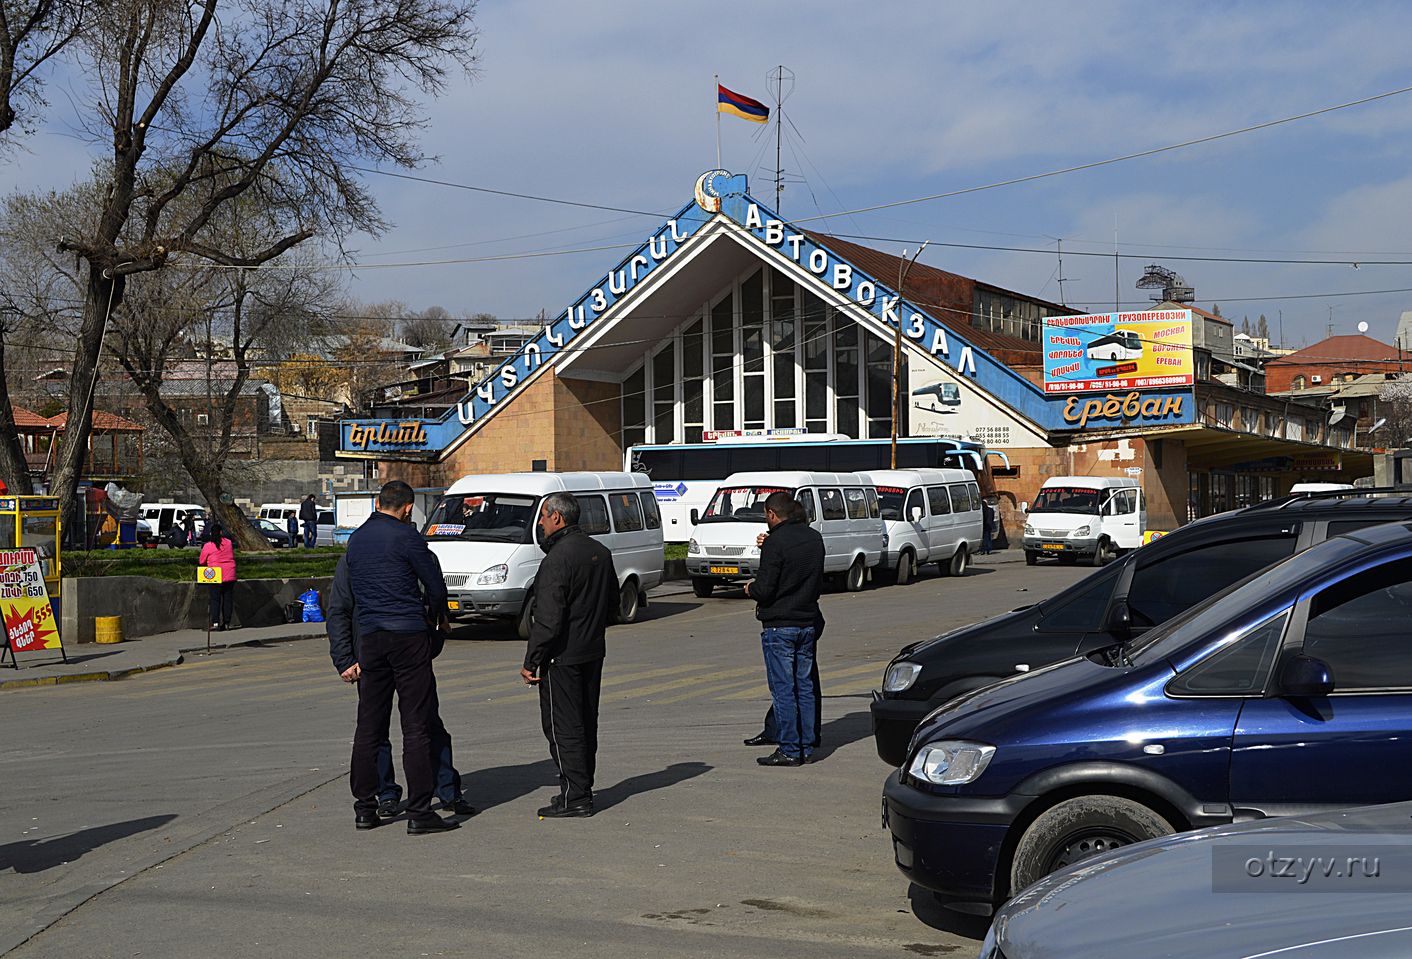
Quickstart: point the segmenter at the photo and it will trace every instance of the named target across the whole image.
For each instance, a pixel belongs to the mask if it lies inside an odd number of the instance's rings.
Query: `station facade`
[[[381,479],[403,478],[416,487],[445,487],[462,475],[532,470],[617,470],[634,444],[706,443],[719,434],[796,430],[858,438],[886,438],[892,433],[894,338],[901,333],[898,435],[951,437],[984,443],[1007,526],[1020,526],[1015,509],[1033,500],[1044,479],[1056,475],[1129,475],[1142,477],[1152,529],[1170,529],[1196,516],[1271,497],[1311,469],[1327,480],[1372,473],[1371,458],[1352,449],[1351,436],[1323,427],[1323,412],[1195,376],[1123,376],[1121,362],[1095,367],[1103,379],[1055,380],[1055,351],[1044,334],[1075,311],[918,263],[906,269],[898,257],[790,225],[748,194],[745,177],[717,171],[701,176],[693,199],[437,419],[345,419],[339,425],[339,457],[377,460]],[[1191,313],[1163,303],[1163,313],[1113,314],[1118,327],[1191,328]],[[1189,335],[1180,351],[1189,371],[1198,369]]]

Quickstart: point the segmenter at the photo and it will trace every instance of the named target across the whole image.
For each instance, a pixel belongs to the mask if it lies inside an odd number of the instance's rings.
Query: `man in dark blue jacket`
[[[339,559],[325,604],[325,611],[331,658],[338,673],[345,682],[356,683],[361,691],[358,651],[359,635],[353,594],[345,556]],[[442,801],[443,807],[460,816],[473,816],[476,810],[463,797],[460,774],[454,766],[452,740],[440,717],[433,674],[432,696],[433,700],[429,731],[433,760],[437,768],[434,795]],[[377,764],[379,777],[378,812],[379,817],[391,817],[397,814],[403,790],[396,780],[390,739],[384,738],[379,747]],[[442,633],[433,634],[433,660],[440,653]]]
[[[376,510],[351,536],[345,558],[357,612],[359,635],[358,665],[360,682],[358,720],[351,759],[350,782],[355,801],[355,825],[362,830],[379,826],[377,753],[381,742],[387,739],[394,691],[398,697],[403,739],[403,766],[408,792],[408,833],[418,835],[458,828],[459,823],[439,817],[430,808],[434,784],[430,742],[430,720],[435,698],[431,664],[432,650],[427,621],[428,612],[443,629],[447,627],[447,592],[438,561],[418,532],[408,525],[414,497],[410,485],[394,480],[380,488]]]
[[[810,678],[815,662],[816,622],[822,617],[817,602],[822,590],[825,549],[821,535],[795,516],[792,496],[782,491],[770,494],[764,506],[770,532],[761,546],[758,577],[746,586],[747,595],[757,602],[756,616],[762,625],[762,646],[777,725],[778,748],[770,755],[756,760],[763,766],[798,766],[809,761],[813,744],[805,742],[816,725],[819,703]]]

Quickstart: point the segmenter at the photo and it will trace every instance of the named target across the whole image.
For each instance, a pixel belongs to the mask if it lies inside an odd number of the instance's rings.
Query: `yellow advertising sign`
[[[36,549],[19,549],[15,550],[0,550],[0,605],[6,632],[6,646],[11,654],[63,648],[61,643]]]
[[[1188,309],[1046,317],[1043,321],[1044,388],[1046,393],[1141,390],[1189,386],[1194,383],[1194,359],[1192,349],[1192,314]]]
[[[201,566],[197,568],[197,582],[207,584],[222,584],[222,571],[220,567],[208,566]]]

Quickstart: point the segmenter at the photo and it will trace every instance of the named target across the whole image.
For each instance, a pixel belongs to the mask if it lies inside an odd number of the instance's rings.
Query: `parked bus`
[[[664,539],[668,542],[687,542],[692,526],[691,511],[703,512],[720,485],[734,473],[791,470],[838,473],[867,472],[891,468],[891,438],[856,440],[837,434],[802,434],[771,437],[730,437],[707,443],[632,446],[625,454],[625,469],[650,476],[662,514]],[[946,438],[918,437],[897,440],[897,468],[960,468],[972,471],[985,495],[993,491],[986,463],[986,449],[980,443]]]

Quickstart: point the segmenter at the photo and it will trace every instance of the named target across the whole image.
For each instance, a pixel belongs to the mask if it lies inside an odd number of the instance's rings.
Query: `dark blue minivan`
[[[886,780],[883,808],[898,868],[917,884],[959,899],[997,903],[1064,865],[1137,841],[1211,825],[1412,799],[1412,525],[1399,522],[1333,538],[1234,585],[1130,643],[1101,649],[959,696],[924,720],[909,745],[906,763]]]

